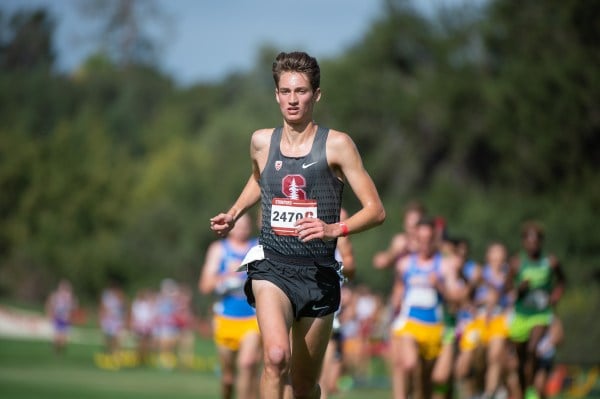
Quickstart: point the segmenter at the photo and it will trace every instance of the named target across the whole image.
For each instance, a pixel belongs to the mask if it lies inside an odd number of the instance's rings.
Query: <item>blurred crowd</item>
[[[192,293],[189,288],[170,279],[166,279],[161,282],[159,290],[144,289],[139,290],[129,304],[121,288],[115,283],[104,290],[101,296],[99,313],[99,323],[105,338],[106,352],[115,353],[121,349],[122,343],[123,331],[129,329],[136,343],[138,361],[142,364],[148,364],[155,356],[159,366],[166,368],[173,368],[178,364],[191,365],[194,353],[194,316],[192,308]]]
[[[131,300],[118,283],[112,282],[103,290],[99,299],[98,318],[97,322],[101,329],[104,345],[104,353],[96,358],[97,365],[107,368],[116,368],[118,361],[127,362],[133,365],[154,365],[169,369],[179,366],[191,367],[194,360],[194,345],[196,330],[196,319],[192,307],[192,291],[185,284],[179,284],[171,279],[164,279],[158,289],[145,288],[137,291]],[[50,295],[47,304],[47,313],[54,326],[54,348],[59,353],[65,349],[73,313],[77,307],[77,302],[70,283],[65,280],[61,280],[55,292]],[[133,358],[131,354],[132,346],[134,350]]]
[[[420,203],[411,203],[405,209],[403,230],[395,235],[387,248],[377,252],[373,258],[373,268],[378,269],[393,268],[392,293],[388,299],[385,326],[388,348],[385,352],[394,398],[420,397],[429,398],[542,398],[548,394],[548,378],[552,369],[557,346],[565,339],[562,324],[556,312],[556,306],[564,291],[565,277],[559,260],[543,246],[545,232],[541,224],[535,221],[526,221],[514,234],[520,234],[520,247],[511,252],[503,242],[489,241],[483,260],[473,259],[468,239],[450,236],[443,217],[430,217]]]
[[[324,365],[321,383],[324,398],[350,388],[372,384],[377,375],[384,375],[394,398],[541,398],[548,394],[548,378],[558,346],[564,338],[563,328],[555,309],[564,289],[564,277],[558,259],[543,248],[544,229],[537,222],[525,222],[521,229],[521,247],[511,252],[502,242],[489,242],[484,258],[479,261],[471,256],[468,239],[449,236],[443,217],[429,217],[422,204],[412,203],[406,206],[402,230],[392,237],[388,246],[374,251],[372,266],[355,268],[351,238],[339,239],[339,258],[348,280],[342,285],[341,307],[335,315],[334,328]],[[108,286],[101,295],[98,321],[104,335],[106,353],[116,353],[121,349],[123,332],[127,330],[134,339],[138,362],[143,365],[156,360],[159,365],[170,368],[193,361],[195,336],[197,332],[192,305],[192,290],[167,278],[157,290],[141,289],[130,302],[117,284]],[[222,371],[231,370],[231,375],[223,380],[224,391],[232,393],[236,383],[235,373],[247,368],[249,378],[258,379],[260,363],[260,341],[246,339],[257,332],[252,310],[243,309],[245,327],[225,323],[237,320],[225,310],[236,299],[236,313],[245,299],[243,292],[244,274],[237,271],[244,254],[256,241],[250,237],[251,221],[225,239],[216,241],[208,251],[198,284],[199,293],[215,297],[212,325]],[[48,300],[47,309],[55,327],[55,349],[61,352],[67,341],[70,314],[78,305],[69,283],[63,280]],[[376,292],[358,278],[361,273],[382,273],[383,268],[392,270],[389,295]],[[246,356],[246,360],[233,367],[239,356]],[[381,369],[373,372],[373,364],[379,364]],[[231,248],[240,248],[235,257]]]

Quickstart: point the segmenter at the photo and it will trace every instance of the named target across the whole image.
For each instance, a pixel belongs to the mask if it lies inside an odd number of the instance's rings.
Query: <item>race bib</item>
[[[281,198],[275,198],[272,200],[271,221],[271,228],[276,235],[287,236],[297,236],[295,222],[300,219],[306,217],[317,217],[317,200],[304,200]]]
[[[423,308],[432,308],[436,306],[438,301],[437,291],[435,289],[428,287],[416,287],[408,289],[407,295],[405,299],[405,303],[409,306]]]

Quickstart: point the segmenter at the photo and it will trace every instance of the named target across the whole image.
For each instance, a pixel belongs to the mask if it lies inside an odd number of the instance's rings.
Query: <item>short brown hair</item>
[[[412,200],[405,205],[404,212],[406,213],[415,211],[421,215],[425,215],[426,214],[426,210],[425,205],[421,202],[416,200]]]
[[[272,66],[272,72],[276,87],[279,88],[279,81],[282,73],[287,72],[295,72],[304,73],[308,76],[312,89],[315,90],[320,87],[320,68],[316,59],[304,52],[289,52],[291,53],[280,52],[277,56]]]

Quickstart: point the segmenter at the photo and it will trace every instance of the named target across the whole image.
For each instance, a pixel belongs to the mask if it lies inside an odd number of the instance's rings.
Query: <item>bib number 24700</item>
[[[317,217],[317,200],[299,200],[283,198],[275,198],[272,200],[271,221],[271,227],[275,234],[286,236],[297,236],[296,229],[294,225],[297,220],[306,217]]]

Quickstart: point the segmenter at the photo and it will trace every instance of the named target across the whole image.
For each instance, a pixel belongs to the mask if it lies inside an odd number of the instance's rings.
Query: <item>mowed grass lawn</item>
[[[123,399],[159,399],[214,399],[220,397],[220,388],[218,375],[214,371],[204,370],[163,370],[151,367],[124,368],[116,371],[101,369],[94,363],[94,354],[101,352],[101,347],[95,345],[71,343],[66,353],[60,356],[55,355],[49,342],[0,338],[0,399],[93,399],[100,398]],[[335,398],[352,399],[382,399],[391,397],[389,389],[355,389],[335,395]],[[198,340],[196,351],[199,357],[214,358],[214,350],[210,340]]]
[[[71,343],[66,353],[58,356],[54,353],[50,343],[46,341],[11,339],[0,337],[0,399],[98,399],[102,398],[119,399],[218,399],[220,395],[220,387],[218,375],[214,370],[215,354],[212,340],[198,339],[196,345],[196,355],[200,366],[193,370],[179,369],[167,370],[154,367],[125,367],[118,370],[109,370],[98,367],[95,361],[95,355],[101,353],[102,348],[97,344],[85,344]],[[356,388],[331,396],[335,399],[386,399],[391,397],[391,392],[383,364],[374,364],[374,384],[368,388]],[[592,381],[587,378],[581,378],[577,385],[586,386],[590,381],[593,388],[575,395],[567,393],[552,399],[600,399],[600,380],[596,377]]]

